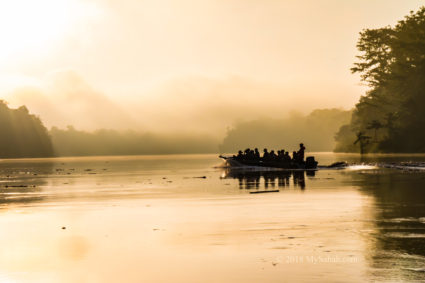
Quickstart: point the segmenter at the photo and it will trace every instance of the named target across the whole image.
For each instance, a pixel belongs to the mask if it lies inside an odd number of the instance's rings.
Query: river
[[[0,160],[0,282],[270,282],[303,282],[420,281],[425,279],[425,155],[371,155],[361,158],[354,154],[317,153],[316,158],[322,166],[338,161],[347,161],[352,165],[344,169],[326,169],[309,172],[242,171],[226,169],[216,155],[183,155],[88,157]],[[257,191],[278,191],[269,193],[252,194]]]

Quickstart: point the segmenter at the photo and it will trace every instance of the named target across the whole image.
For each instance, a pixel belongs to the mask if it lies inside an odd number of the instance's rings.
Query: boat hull
[[[230,167],[259,167],[287,169],[293,170],[294,169],[299,169],[303,170],[312,169],[317,169],[318,164],[314,159],[314,157],[308,157],[305,162],[300,163],[294,162],[267,162],[251,160],[239,160],[234,157],[228,157],[219,155],[219,157],[225,160],[227,165]]]

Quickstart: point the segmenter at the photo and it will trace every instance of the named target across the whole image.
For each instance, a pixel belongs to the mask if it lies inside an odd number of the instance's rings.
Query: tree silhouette
[[[377,142],[377,131],[385,126],[382,124],[378,121],[378,120],[374,120],[372,121],[368,124],[367,129],[373,129],[374,131],[374,141]]]
[[[353,143],[355,144],[359,143],[360,147],[360,154],[364,154],[365,152],[365,148],[367,144],[369,144],[371,137],[367,136],[362,132],[361,131],[357,133],[356,132],[357,140]]]
[[[0,131],[1,135],[0,144],[0,157],[5,158],[32,157],[49,157],[54,155],[52,144],[47,130],[38,117],[31,115],[26,107],[22,106],[16,109],[10,109],[4,101],[0,100]]]
[[[366,29],[361,32],[357,47],[360,52],[358,59],[351,71],[360,74],[363,81],[371,87],[356,105],[351,122],[350,128],[363,132],[370,130],[375,130],[375,141],[378,130],[385,124],[385,135],[381,136],[380,141],[376,143],[375,150],[389,152],[425,152],[425,110],[425,54],[425,7],[421,7],[417,12],[412,12],[393,27],[389,26],[377,29]]]

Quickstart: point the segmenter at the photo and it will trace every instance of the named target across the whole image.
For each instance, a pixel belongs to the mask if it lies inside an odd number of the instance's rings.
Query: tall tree
[[[47,130],[44,126],[39,118],[33,115],[29,114],[28,109],[24,106],[14,109],[9,108],[4,101],[0,100],[0,158],[38,157],[49,157],[54,155],[52,144]]]
[[[366,29],[361,32],[357,47],[361,54],[357,57],[358,61],[351,70],[355,73],[359,73],[363,81],[369,85],[370,89],[360,100],[355,109],[350,126],[353,132],[362,132],[366,133],[377,129],[377,125],[383,125],[380,141],[376,147],[370,150],[392,152],[425,152],[425,110],[425,60],[425,7],[421,7],[417,12],[412,12],[393,27],[386,27],[378,29]]]

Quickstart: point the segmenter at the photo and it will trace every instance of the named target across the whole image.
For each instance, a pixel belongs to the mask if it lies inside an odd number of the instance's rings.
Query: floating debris
[[[253,191],[249,193],[251,194],[255,194],[266,193],[279,192],[279,190],[269,190],[265,191]]]
[[[34,185],[5,185],[5,188],[22,188],[33,187],[37,187]]]

